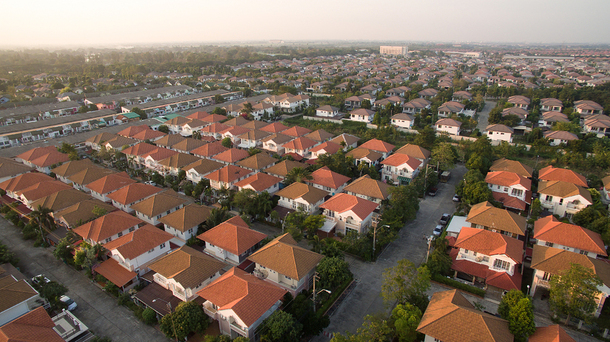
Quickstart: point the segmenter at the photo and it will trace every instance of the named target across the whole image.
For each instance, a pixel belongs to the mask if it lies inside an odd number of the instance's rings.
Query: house
[[[73,183],[68,179],[68,177],[77,173],[81,171],[93,167],[97,166],[89,159],[79,159],[81,160],[69,161],[59,166],[52,169],[51,171],[55,174],[57,179],[67,184]]]
[[[430,151],[417,145],[411,144],[406,144],[395,151],[395,154],[403,154],[417,159],[422,163],[421,167],[425,166],[428,163],[431,153]]]
[[[288,232],[274,239],[247,258],[256,264],[253,274],[288,291],[294,296],[304,290],[309,290],[311,286],[316,267],[324,256],[307,249],[298,246],[296,242]]]
[[[182,246],[150,264],[149,268],[154,272],[153,281],[164,288],[171,291],[173,295],[183,301],[188,301],[193,300],[198,296],[197,292],[204,288],[220,276],[225,264],[207,255],[187,246]]]
[[[338,115],[339,113],[339,109],[335,107],[328,105],[323,105],[325,106],[318,107],[316,110],[316,116],[325,117],[334,117]]]
[[[231,148],[214,156],[211,158],[217,161],[224,163],[228,165],[234,165],[241,160],[242,160],[251,156],[246,150],[235,148]]]
[[[362,108],[360,108],[350,112],[350,120],[359,122],[363,122],[370,123],[372,122],[374,118],[375,112],[371,110]]]
[[[510,108],[505,108],[502,112],[502,117],[509,116],[507,115],[512,115],[517,116],[520,120],[522,122],[526,119],[529,114],[525,109],[518,107],[508,107]]]
[[[169,175],[178,176],[183,167],[193,164],[202,159],[198,157],[185,153],[179,153],[171,156],[167,158],[160,160],[158,164],[161,168],[159,173],[162,175]]]
[[[210,180],[210,186],[216,190],[220,190],[224,188],[228,189],[232,189],[234,186],[234,184],[250,176],[253,172],[249,170],[233,165],[228,165],[220,169],[214,171],[202,177]]]
[[[555,111],[556,112],[561,112],[563,108],[563,102],[555,98],[544,98],[540,100],[540,110],[543,112]]]
[[[153,153],[159,149],[157,146],[142,142],[133,146],[129,147],[121,152],[125,154],[130,165],[131,166],[137,169],[145,164],[145,159],[149,154]]]
[[[456,277],[458,273],[471,277],[473,283],[478,281],[498,289],[507,291],[513,289],[520,290],[522,277],[519,268],[523,260],[524,242],[500,233],[487,230],[469,227],[462,227],[454,246],[455,247],[450,254],[453,260],[451,268],[455,271]]]
[[[116,138],[117,136],[118,135],[107,132],[103,132],[101,133],[96,135],[86,140],[85,141],[85,145],[93,150],[99,151],[102,145],[106,142]]]
[[[397,127],[402,128],[410,129],[413,125],[414,119],[411,115],[404,113],[400,113],[393,115],[391,118],[391,124]]]
[[[121,211],[113,211],[90,222],[84,224],[72,230],[87,242],[92,245],[99,244],[104,244],[135,230],[144,225],[146,223],[138,218]]]
[[[33,168],[42,173],[49,174],[51,169],[70,160],[68,155],[60,152],[53,146],[48,146],[46,147],[38,147],[22,153],[15,157],[15,160]]]
[[[58,329],[59,324],[57,325],[42,306],[18,316],[13,319],[4,322],[0,321],[0,340],[8,342],[12,341],[45,342],[61,342],[70,341],[70,339],[64,339],[57,331],[65,331],[62,329]],[[77,322],[77,329],[82,327]],[[73,334],[71,337],[78,336]]]
[[[258,172],[245,179],[234,184],[240,191],[246,189],[252,190],[258,194],[266,191],[267,193],[272,194],[279,190],[282,179],[262,172]]]
[[[573,171],[568,169],[559,168],[555,168],[551,165],[539,170],[539,175],[538,177],[540,181],[558,181],[567,182],[583,187],[588,187],[587,181],[584,176]]]
[[[577,342],[559,325],[553,325],[551,326],[537,327],[533,335],[528,336],[528,342]]]
[[[548,127],[552,127],[554,123],[561,122],[565,122],[565,123],[569,122],[567,115],[560,112],[550,111],[549,111],[542,114],[542,118],[538,121],[539,126]]]
[[[16,193],[25,189],[35,184],[43,182],[54,181],[53,178],[41,173],[35,172],[26,173],[4,181],[5,182],[0,183],[0,189],[4,190],[9,197],[17,199],[20,197]]]
[[[453,135],[460,135],[460,128],[462,124],[460,121],[457,121],[453,119],[447,118],[442,118],[444,119],[439,119],[435,124],[435,129],[437,133],[440,132],[444,132]]]
[[[360,148],[364,148],[370,150],[380,153],[381,153],[384,159],[388,157],[391,153],[395,146],[395,145],[390,144],[381,140],[375,138],[366,142],[359,146]]]
[[[4,182],[10,179],[27,173],[33,170],[34,168],[24,165],[13,160],[8,158],[0,157],[0,183]]]
[[[283,135],[287,135],[296,138],[304,136],[312,132],[312,130],[298,126],[293,126],[281,132]]]
[[[264,139],[274,134],[263,131],[255,129],[253,129],[243,134],[238,136],[238,140],[241,142],[237,145],[241,148],[247,149],[252,148],[261,147]]]
[[[579,140],[577,135],[567,131],[549,131],[544,133],[544,138],[548,139],[549,141],[550,146],[556,146],[569,143],[570,141]]]
[[[241,141],[239,137],[249,132],[250,130],[244,127],[238,126],[228,126],[230,127],[220,133],[222,139],[229,138],[230,138],[234,146],[241,144]]]
[[[348,157],[353,157],[355,165],[361,165],[359,164],[364,163],[369,167],[375,166],[379,164],[383,158],[383,154],[364,148],[359,147],[350,150],[346,155]]]
[[[597,305],[594,316],[599,317],[605,302],[610,293],[610,264],[603,260],[591,258],[585,255],[566,250],[536,244],[533,247],[531,267],[534,271],[534,275],[531,288],[531,293],[533,297],[540,286],[545,289],[550,289],[550,281],[553,276],[557,276],[570,269],[572,264],[578,264],[590,270],[600,278],[602,285],[598,287],[600,294],[594,299]]]
[[[319,129],[317,130],[312,132],[304,136],[319,143],[321,143],[326,142],[334,137],[334,135],[328,132],[323,129]]]
[[[186,171],[186,178],[192,182],[196,184],[200,182],[204,176],[208,175],[208,174],[225,166],[225,164],[215,161],[208,159],[199,159],[193,163],[183,167],[182,170]]]
[[[236,163],[236,165],[253,171],[259,171],[270,166],[275,164],[278,160],[274,158],[265,153],[258,153],[247,158],[243,159]]]
[[[463,100],[472,101],[473,97],[471,93],[467,91],[457,91],[453,93],[452,97],[452,101],[465,101]]]
[[[359,108],[364,98],[363,98],[359,96],[353,96],[346,98],[344,103],[346,108]]]
[[[515,96],[510,96],[507,101],[507,102],[512,104],[516,107],[521,108],[525,110],[528,110],[528,106],[530,105],[530,99],[524,96],[520,95],[513,95]]]
[[[203,304],[204,312],[212,319],[218,321],[220,332],[233,338],[241,336],[251,340],[257,339],[256,330],[264,320],[280,307],[286,291],[238,268],[234,267],[197,293],[202,298],[206,298]]]
[[[381,162],[383,166],[381,170],[382,172],[382,179],[385,181],[389,181],[393,183],[401,185],[410,183],[418,174],[422,163],[417,159],[404,154],[392,154]]]
[[[610,201],[610,176],[607,176],[602,179],[603,186],[602,191],[602,193],[604,197],[607,201]]]
[[[508,126],[501,124],[494,124],[486,126],[485,133],[490,140],[499,142],[504,141],[509,142],[507,143],[512,143],[512,136],[514,133],[514,129]]]
[[[343,193],[338,193],[332,197],[320,206],[327,221],[332,222],[332,227],[336,232],[345,235],[352,233],[362,234],[366,233],[373,222],[373,216],[376,215],[377,203],[360,198],[356,196]]]
[[[582,115],[583,114],[603,114],[603,107],[597,103],[593,101],[587,100],[580,100],[574,102],[574,108],[576,112]]]
[[[270,124],[269,124],[261,128],[260,129],[260,130],[274,134],[276,134],[288,129],[289,127],[284,125],[280,122],[275,122]]]
[[[607,256],[606,248],[600,234],[576,225],[559,221],[554,216],[550,215],[539,219],[534,223],[534,232],[533,237],[538,245],[557,248],[585,255],[592,258],[603,257]]]
[[[588,133],[595,133],[598,138],[602,138],[606,136],[610,131],[610,119],[607,115],[601,114],[593,114],[595,115],[590,115],[585,118],[582,124],[583,128],[583,132]]]
[[[11,264],[5,264],[0,267],[0,298],[2,298],[0,305],[0,325],[4,325],[0,329],[1,332],[6,326],[5,324],[18,318],[39,307],[44,303],[39,294],[24,278],[18,270],[14,269]],[[14,272],[13,272],[8,268],[13,268]]]
[[[88,193],[88,189],[87,185],[104,177],[117,173],[113,170],[95,166],[85,169],[70,176],[66,178],[68,178],[74,188]]]
[[[465,106],[462,104],[458,102],[453,101],[449,101],[444,103],[438,108],[438,117],[443,117],[445,118],[450,117],[454,114],[458,115],[460,114],[464,114]]]
[[[200,132],[202,136],[207,136],[212,137],[217,140],[222,138],[222,132],[223,132],[232,127],[221,123],[213,123],[201,129]]]
[[[428,89],[424,89],[418,92],[419,96],[424,99],[430,99],[435,97],[438,93],[439,92],[435,89],[431,88],[426,88]]]
[[[319,205],[323,203],[325,198],[329,194],[327,192],[303,183],[295,182],[277,192],[276,195],[280,197],[278,205],[285,208],[296,210],[301,210],[309,214],[313,214],[318,209]]]
[[[490,171],[505,171],[518,174],[519,175],[526,178],[532,178],[533,170],[532,168],[528,166],[517,161],[510,160],[505,158],[501,158],[493,162],[492,166],[490,167]]]
[[[351,179],[338,173],[332,171],[326,166],[318,169],[311,174],[312,179],[308,180],[305,180],[305,183],[314,186],[314,187],[328,192],[332,195],[335,195],[336,193],[340,193]]]
[[[41,198],[35,201],[30,203],[28,207],[30,210],[34,210],[40,206],[44,208],[47,208],[54,212],[68,207],[72,205],[82,201],[91,199],[92,197],[80,191],[73,189],[65,189]]]
[[[171,149],[178,152],[182,153],[187,154],[191,151],[206,144],[207,143],[201,140],[190,138],[185,138],[173,144],[169,147]]]
[[[149,197],[162,191],[161,189],[151,185],[140,183],[134,183],[123,187],[105,196],[109,198],[114,206],[128,213],[134,212],[131,206],[144,200]]]
[[[212,159],[214,156],[219,154],[228,150],[228,148],[224,147],[220,140],[215,142],[209,143],[202,146],[191,151],[190,153],[196,156],[201,158]]]
[[[373,96],[375,96],[378,92],[382,90],[382,87],[379,86],[375,84],[370,84],[366,86],[360,88],[360,91],[363,93],[367,93]]]
[[[507,171],[490,171],[486,176],[485,181],[490,189],[495,200],[500,202],[507,208],[514,209],[520,211],[524,211],[531,202],[531,180],[516,173]]]
[[[402,106],[403,108],[403,112],[412,115],[420,113],[424,109],[430,109],[431,107],[431,102],[427,100],[424,98],[419,98],[410,101],[406,103]]]
[[[83,201],[53,213],[52,215],[57,225],[70,229],[73,229],[84,222],[88,222],[97,218],[99,212],[103,212],[108,213],[117,210],[114,206],[111,205],[96,199],[92,199]]]
[[[358,137],[344,133],[330,140],[330,142],[333,142],[343,146],[344,151],[351,147],[352,148],[356,148],[359,140],[361,139]]]
[[[465,342],[469,341],[492,342],[513,342],[514,338],[509,329],[508,321],[476,309],[459,291],[454,289],[454,290],[443,291],[434,293],[421,319],[416,331],[425,335],[424,342],[448,341]]]
[[[497,232],[510,237],[517,238],[525,235],[526,225],[526,218],[508,210],[497,208],[490,203],[486,201],[477,204],[473,206],[468,214],[466,221],[471,224],[471,227],[480,229],[489,230],[493,232]]]
[[[259,248],[261,247],[261,242],[268,236],[250,228],[238,215],[227,220],[197,236],[197,238],[205,242],[205,252],[224,262],[239,266],[249,256]]]
[[[46,181],[42,182],[36,183],[31,186],[19,191],[15,192],[15,197],[20,201],[27,206],[31,206],[32,203],[40,199],[53,194],[60,191],[73,188],[72,187],[62,182],[58,181]]]
[[[348,194],[352,195],[377,203],[379,208],[381,206],[381,202],[386,199],[390,198],[390,191],[391,186],[381,181],[376,180],[372,179],[369,175],[365,175],[355,180],[344,188],[344,191]]]
[[[111,258],[118,262],[124,268],[141,276],[149,271],[148,265],[157,258],[170,252],[170,241],[174,236],[151,225],[147,224],[135,230],[104,244],[104,248],[108,249]]]
[[[275,153],[282,156],[285,152],[284,144],[296,138],[290,136],[279,133],[277,133],[262,139],[262,148],[270,152]]]
[[[588,190],[583,187],[567,181],[546,180],[539,180],[538,192],[542,207],[551,211],[554,215],[565,216],[566,214],[571,215],[575,214],[593,203],[592,197]]]
[[[319,158],[320,155],[327,154],[331,155],[335,154],[340,150],[342,150],[342,146],[332,142],[328,141],[325,142],[316,146],[309,151],[311,154],[311,159],[315,159]]]
[[[298,167],[304,169],[309,166],[307,164],[291,160],[284,160],[280,162],[263,170],[266,173],[284,179],[291,170]]]
[[[181,208],[190,202],[190,200],[177,194],[172,190],[157,193],[139,202],[132,205],[131,208],[135,213],[137,217],[145,221],[154,226],[158,225],[160,223],[159,219]]]
[[[185,206],[159,218],[158,221],[164,225],[164,230],[177,238],[179,240],[174,239],[175,242],[180,245],[184,245],[189,240],[197,235],[199,226],[209,218],[212,208],[203,205],[199,205],[191,203]]]
[[[310,154],[310,150],[315,146],[319,144],[319,143],[311,139],[304,137],[299,137],[282,145],[284,149],[285,153],[295,153],[305,158],[309,158]]]

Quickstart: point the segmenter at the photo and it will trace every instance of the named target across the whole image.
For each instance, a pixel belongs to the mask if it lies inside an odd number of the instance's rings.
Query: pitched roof
[[[81,160],[71,161],[67,162],[57,167],[50,170],[57,175],[63,177],[67,177],[79,172],[83,170],[88,168],[95,167],[95,164],[89,159],[79,159]]]
[[[39,199],[45,197],[62,190],[70,189],[73,187],[60,181],[48,181],[44,182],[37,183],[29,187],[14,193],[18,196],[22,196],[29,202],[38,200]]]
[[[487,342],[513,342],[513,335],[509,332],[508,322],[502,319],[477,310],[474,307],[463,295],[456,290],[450,290],[448,291],[438,292],[434,294],[420,321],[417,331],[424,334],[443,341],[462,342],[470,342],[474,341]]]
[[[352,211],[361,220],[365,219],[378,207],[377,203],[373,202],[351,195],[343,193],[340,193],[333,196],[320,206],[321,209],[327,209],[335,212],[342,213],[348,211]]]
[[[12,178],[0,183],[0,188],[8,192],[16,192],[24,189],[33,185],[37,183],[51,181],[55,180],[55,179],[45,174],[36,172],[29,172]]]
[[[136,134],[148,129],[150,129],[148,125],[144,124],[140,125],[136,125],[128,127],[118,132],[117,135],[120,135],[126,137],[131,137]]]
[[[309,165],[300,162],[288,160],[285,160],[278,163],[263,170],[266,173],[283,177],[285,177],[292,169],[297,167],[301,168],[305,168]]]
[[[220,169],[212,172],[204,177],[212,181],[222,182],[227,183],[231,183],[253,172],[247,169],[232,165],[228,165]]]
[[[263,132],[267,135],[271,134],[271,132],[265,131],[261,131],[262,128],[269,126],[266,122],[256,121],[248,121],[247,123],[240,125],[243,127],[256,132]]]
[[[283,131],[289,128],[290,127],[286,126],[279,122],[274,122],[264,127],[260,128],[260,130],[273,133],[278,133]]]
[[[384,165],[388,165],[396,167],[400,166],[404,164],[408,165],[411,170],[415,170],[423,163],[417,159],[413,157],[403,154],[392,154],[380,163]]]
[[[185,139],[172,145],[171,148],[178,151],[189,152],[193,150],[206,144],[204,141],[191,138],[185,138]]]
[[[554,216],[550,215],[536,221],[534,225],[534,231],[533,238],[554,243],[607,256],[606,250],[600,234],[576,225],[562,222],[557,220]]]
[[[110,174],[87,184],[85,187],[92,191],[101,194],[105,194],[114,191],[131,184],[136,183],[136,180],[130,178],[126,172],[122,172],[118,173]]]
[[[266,153],[258,153],[256,154],[241,160],[235,164],[239,166],[255,170],[260,170],[276,163],[278,160],[270,156]]]
[[[444,125],[449,126],[460,127],[462,124],[462,122],[449,118],[441,118],[443,119],[439,119],[435,124],[436,125]]]
[[[523,258],[523,242],[519,240],[499,233],[477,228],[467,227],[462,227],[457,239],[455,243],[455,247],[475,251],[475,252],[490,256],[495,255],[505,255],[511,258],[517,263],[521,263]]]
[[[162,191],[162,189],[148,184],[140,183],[133,183],[121,188],[118,190],[108,195],[107,197],[116,202],[124,205],[128,205],[135,202],[151,196],[157,193]]]
[[[591,270],[599,277],[606,286],[610,286],[610,264],[602,260],[590,258],[582,254],[551,247],[543,246],[535,244],[533,248],[531,266],[532,269],[540,270],[555,275],[559,275],[570,268],[572,264],[578,264]]]
[[[288,198],[293,200],[296,199],[301,198],[305,201],[311,204],[318,202],[328,195],[328,192],[321,190],[309,185],[303,183],[295,182],[275,193],[278,196]]]
[[[117,173],[116,171],[100,167],[92,167],[83,170],[72,175],[68,177],[69,180],[76,184],[84,186],[90,183],[100,179],[108,175]]]
[[[158,193],[131,206],[134,211],[141,213],[149,217],[154,217],[188,202],[189,200],[181,197],[176,193],[172,191],[167,191]]]
[[[293,279],[299,280],[308,274],[311,270],[315,268],[324,256],[296,245],[296,241],[287,233],[276,238],[248,257],[248,259],[256,263]]]
[[[205,232],[197,236],[198,239],[207,242],[233,254],[239,256],[244,253],[268,236],[250,228],[238,215],[225,221]]]
[[[32,342],[64,342],[64,339],[54,330],[55,324],[43,307],[39,307],[31,311],[0,327],[0,342],[19,342],[23,341]]]
[[[94,199],[91,199],[82,201],[53,213],[53,217],[57,220],[62,219],[67,223],[69,227],[73,227],[83,222],[86,222],[97,217],[98,216],[92,212],[96,207],[110,212],[117,210],[115,207],[110,204]]]
[[[340,135],[330,140],[330,141],[338,144],[341,145],[341,142],[345,142],[345,145],[348,146],[358,142],[361,138],[348,134],[344,133]]]
[[[171,240],[174,236],[171,234],[150,224],[147,224],[139,228],[107,243],[103,244],[105,248],[110,251],[116,250],[124,259],[134,259],[156,247]]]
[[[0,157],[0,178],[11,177],[28,172],[34,170],[34,169],[21,163],[19,163],[13,160],[8,158]]]
[[[311,139],[304,137],[299,137],[286,143],[282,145],[284,148],[298,150],[307,150],[319,143]]]
[[[282,134],[294,137],[300,137],[305,135],[311,132],[311,130],[309,129],[298,126],[293,126],[286,130],[282,131]]]
[[[533,169],[530,167],[517,161],[510,160],[505,158],[501,158],[501,159],[494,161],[489,171],[505,171],[512,172],[524,177],[530,178],[532,177]]]
[[[292,140],[296,138],[294,137],[278,133],[271,135],[263,139],[262,138],[262,142],[268,142],[270,141],[280,146],[287,142]]]
[[[259,172],[247,178],[236,183],[235,184],[236,187],[242,188],[249,185],[254,189],[254,191],[260,192],[266,190],[275,184],[280,183],[283,179],[264,173]]]
[[[0,313],[18,304],[38,295],[38,292],[34,289],[24,279],[16,280],[12,275],[8,275],[0,278]]]
[[[153,152],[157,150],[158,148],[157,146],[147,143],[143,142],[132,146],[131,146],[122,151],[125,155],[138,156],[142,156]]]
[[[224,124],[228,126],[240,126],[249,123],[250,121],[241,116],[237,116],[237,117],[231,119],[223,123]]]
[[[211,278],[217,273],[221,271],[225,264],[215,259],[188,246],[185,245],[164,256],[160,259],[149,265],[149,268],[155,272],[160,274],[167,279],[173,279],[185,288],[196,288],[206,280]]]
[[[182,232],[184,232],[204,222],[209,218],[212,208],[203,205],[199,205],[191,203],[167,215],[160,218],[159,221],[169,226]]]
[[[467,222],[487,227],[491,227],[495,229],[521,235],[525,235],[526,222],[526,218],[517,214],[504,209],[497,208],[486,201],[477,204],[472,207],[467,217]]]
[[[331,188],[332,189],[337,189],[348,182],[351,178],[332,171],[326,166],[318,169],[311,174],[312,178],[311,180],[307,180],[308,183],[312,183]]]
[[[364,148],[375,151],[380,152],[391,152],[395,146],[395,145],[390,144],[381,140],[375,138],[366,142],[359,146],[360,148]]]
[[[507,171],[493,171],[488,173],[485,179],[486,183],[504,186],[508,187],[516,185],[520,185],[529,191],[531,188],[531,180],[516,173]]]
[[[272,134],[268,132],[261,131],[261,130],[252,129],[245,132],[245,133],[238,136],[241,140],[261,141]],[[241,126],[244,127],[245,129],[245,126]]]
[[[388,198],[390,195],[390,190],[391,186],[387,184],[377,180],[372,179],[369,175],[365,175],[355,180],[343,189],[347,192],[351,192],[378,199],[382,200]]]
[[[109,281],[118,286],[121,287],[125,285],[129,282],[137,278],[137,274],[134,272],[129,270],[122,266],[113,258],[110,258],[105,261],[97,265],[95,269],[95,272],[103,276],[109,280]]]
[[[231,148],[214,156],[213,159],[224,162],[231,163],[237,162],[250,156],[250,154],[245,150],[235,148]]]
[[[211,114],[199,119],[205,122],[219,122],[227,119],[227,117],[223,115],[217,114]]]
[[[132,227],[143,224],[145,223],[138,218],[122,211],[113,211],[90,222],[84,224],[74,229],[73,231],[85,239],[97,242],[103,241],[108,238]]]
[[[346,156],[351,157],[352,157],[357,160],[366,158],[367,159],[371,161],[375,161],[380,159],[384,156],[381,153],[364,148],[358,147],[353,149],[352,149],[348,152],[347,152]]]
[[[39,167],[48,167],[53,165],[62,163],[66,162],[70,160],[67,154],[62,153],[58,151],[54,146],[49,146],[47,147],[41,147],[30,150],[21,154],[16,157],[17,158],[27,161]]]
[[[491,124],[486,127],[485,131],[491,132],[495,132],[512,133],[510,134],[514,133],[514,129],[508,126],[501,124]]]
[[[319,129],[317,130],[312,132],[306,135],[305,136],[305,137],[315,141],[320,142],[325,141],[331,139],[334,135],[328,132],[323,129]]]
[[[553,326],[537,327],[533,335],[528,337],[528,342],[577,342],[572,337],[568,335],[566,331],[559,325],[551,325]]]
[[[569,141],[574,140],[578,140],[578,136],[573,133],[566,131],[549,131],[544,133],[544,137],[551,140],[556,139],[564,140]]]
[[[255,323],[285,295],[286,291],[272,284],[259,279],[253,275],[234,267],[213,282],[197,293],[201,297],[211,302],[221,310],[231,309],[248,327]]]
[[[197,111],[187,116],[187,118],[194,119],[202,120],[204,118],[210,115],[208,112],[204,111]]]
[[[44,208],[48,208],[53,211],[57,211],[63,209],[81,201],[93,198],[90,195],[74,189],[64,189],[39,199],[32,203],[30,207],[36,208],[40,206]]]
[[[558,181],[540,181],[539,184],[538,193],[565,198],[580,195],[585,200],[592,204],[593,202],[590,192],[584,188],[580,186],[574,184],[570,182]]]
[[[588,187],[587,181],[584,176],[573,171],[568,169],[559,168],[555,168],[551,165],[539,170],[539,180],[554,181],[558,181],[569,182],[582,187]]]
[[[187,165],[193,164],[194,163],[201,159],[201,158],[194,156],[190,154],[182,153],[178,153],[166,158],[159,161],[159,165],[171,168],[181,168]]]
[[[185,166],[181,169],[187,172],[193,168],[197,173],[204,175],[209,173],[215,170],[217,170],[225,166],[225,164],[213,160],[207,159],[201,159]]]
[[[320,144],[311,149],[310,152],[317,152],[323,150],[327,153],[330,154],[334,154],[343,149],[343,147],[342,146],[332,142],[328,141],[327,141]]]

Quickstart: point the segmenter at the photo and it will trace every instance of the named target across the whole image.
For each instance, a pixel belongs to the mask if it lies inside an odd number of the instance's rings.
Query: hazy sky
[[[102,0],[96,1],[50,0],[8,0],[3,2],[0,46],[15,45],[38,46],[61,45],[102,45],[148,43],[234,41],[281,39],[286,40],[378,40],[508,42],[547,43],[610,43],[610,0],[420,0],[416,1],[396,0],[312,0],[300,1],[260,0],[171,0]]]

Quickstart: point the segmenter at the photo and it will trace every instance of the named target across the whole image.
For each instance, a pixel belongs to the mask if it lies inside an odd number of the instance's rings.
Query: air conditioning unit
[[[475,260],[478,262],[481,262],[483,260],[483,256],[477,256]]]

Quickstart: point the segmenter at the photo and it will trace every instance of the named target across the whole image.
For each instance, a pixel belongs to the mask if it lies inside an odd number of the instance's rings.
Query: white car
[[[39,285],[45,284],[50,282],[50,279],[43,275],[44,274],[39,274],[31,279],[32,283],[37,285],[41,284]]]
[[[66,304],[68,310],[71,311],[75,310],[77,308],[77,304],[69,297],[65,295],[62,295],[59,299],[62,303]]]

